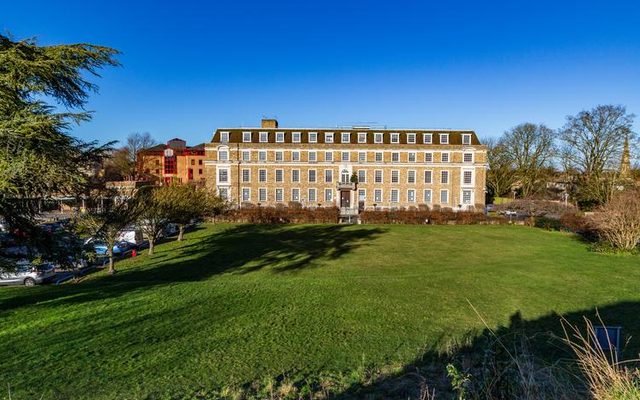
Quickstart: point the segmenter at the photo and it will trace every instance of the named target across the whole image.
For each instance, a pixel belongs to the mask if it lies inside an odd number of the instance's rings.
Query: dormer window
[[[358,143],[367,143],[367,133],[365,132],[362,132],[358,133]]]
[[[423,136],[423,143],[426,144],[432,144],[432,134],[430,133],[424,133]]]
[[[415,144],[416,142],[416,134],[414,133],[408,133],[407,136],[407,143],[410,144]]]
[[[276,132],[276,142],[279,143],[284,143],[285,140],[284,139],[285,136],[284,132]]]
[[[341,135],[341,143],[350,143],[350,133],[348,132],[342,132]]]
[[[325,143],[332,143],[334,142],[333,138],[334,140],[333,132],[326,132],[325,135]]]
[[[471,135],[469,134],[463,134],[462,137],[462,144],[465,145],[471,145]]]
[[[374,133],[374,143],[379,144],[383,143],[383,134],[381,133]]]
[[[260,132],[259,135],[259,141],[262,143],[267,143],[268,141],[268,132]]]
[[[397,133],[391,133],[390,138],[391,143],[397,144],[398,142],[399,144],[399,134]]]
[[[243,142],[247,143],[252,141],[251,133],[250,131],[246,131],[244,132],[243,133]]]
[[[295,143],[300,143],[301,141],[301,132],[293,132],[292,135],[292,142]]]
[[[229,141],[229,132],[220,132],[220,142],[223,143],[228,143]]]
[[[449,144],[449,135],[447,134],[440,134],[440,144]]]
[[[308,142],[311,143],[317,143],[317,132],[309,132],[308,135]]]

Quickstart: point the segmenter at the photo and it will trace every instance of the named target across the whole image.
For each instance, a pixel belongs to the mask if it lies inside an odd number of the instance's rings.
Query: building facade
[[[486,147],[481,145],[474,131],[419,129],[380,129],[364,127],[325,129],[293,128],[280,128],[276,120],[262,120],[261,126],[254,128],[221,128],[216,130],[210,143],[206,144],[205,176],[207,184],[219,191],[221,195],[238,204],[272,206],[294,202],[306,207],[339,206],[343,214],[355,214],[366,209],[412,208],[422,206],[448,208],[455,210],[482,210],[485,201]]]
[[[168,141],[166,145],[162,144],[140,151],[137,156],[138,169],[139,175],[167,184],[172,182],[183,183],[195,182],[200,183],[204,183],[205,175],[204,167],[205,153],[205,148],[204,144],[191,147],[186,146],[186,141],[178,138],[175,138]]]

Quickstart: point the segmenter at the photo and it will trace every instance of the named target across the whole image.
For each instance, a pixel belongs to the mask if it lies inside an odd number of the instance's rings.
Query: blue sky
[[[42,44],[86,42],[111,46],[121,50],[122,67],[105,70],[98,82],[101,93],[92,96],[87,108],[96,112],[93,121],[74,128],[73,134],[85,140],[123,140],[130,132],[147,131],[161,142],[178,135],[192,144],[208,141],[216,127],[256,126],[262,116],[277,117],[282,126],[330,126],[370,123],[392,127],[474,128],[482,138],[496,136],[520,122],[543,122],[553,128],[562,127],[565,116],[601,104],[625,104],[630,112],[640,114],[640,1],[385,1],[236,1],[200,2],[185,0],[179,2],[157,1],[64,1],[5,2],[0,13],[0,29],[18,38],[35,36]]]

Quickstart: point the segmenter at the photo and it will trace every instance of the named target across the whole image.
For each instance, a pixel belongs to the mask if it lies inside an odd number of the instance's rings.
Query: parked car
[[[49,264],[45,264],[41,266],[35,266],[27,261],[18,261],[16,265],[15,269],[0,269],[0,285],[19,284],[27,286],[32,286],[43,283],[55,275],[55,272],[53,266]]]
[[[113,255],[119,256],[125,253],[135,247],[127,242],[117,242],[113,247]],[[107,244],[100,242],[94,242],[93,244],[94,250],[97,255],[107,255]]]

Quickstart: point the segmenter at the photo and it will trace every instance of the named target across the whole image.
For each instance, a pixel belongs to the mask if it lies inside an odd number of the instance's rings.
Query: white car
[[[50,265],[36,267],[27,261],[20,261],[16,263],[16,267],[11,269],[0,269],[0,285],[6,285],[15,284],[28,286],[32,286],[43,283],[55,274],[54,268]]]

